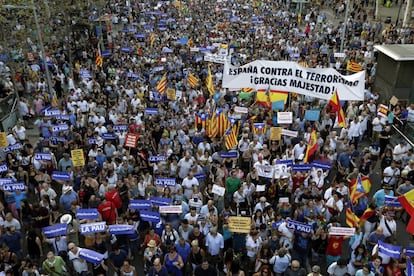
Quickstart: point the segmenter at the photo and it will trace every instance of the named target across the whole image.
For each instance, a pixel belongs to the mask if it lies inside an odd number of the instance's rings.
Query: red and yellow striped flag
[[[155,35],[156,34],[152,33],[150,35],[150,47],[153,48],[155,40]]]
[[[227,117],[225,113],[223,111],[219,111],[219,112],[217,115],[217,119],[218,131],[217,135],[221,137],[225,134],[226,130],[230,127],[230,122]]]
[[[158,83],[157,82],[156,88],[159,93],[163,95],[166,92],[167,84],[166,72]]]
[[[225,145],[227,150],[228,150],[232,149],[238,145],[238,135],[240,123],[240,121],[239,121],[235,123],[226,131],[225,138]]]
[[[210,95],[213,96],[215,91],[214,90],[213,78],[212,75],[210,65],[208,68],[208,74],[206,80],[206,85]]]
[[[357,62],[353,60],[349,60],[347,63],[347,65],[346,70],[352,72],[359,72],[363,70],[362,66]]]
[[[360,220],[357,215],[352,211],[353,207],[350,202],[348,202],[346,212],[346,222],[348,226],[353,228],[354,227],[358,227],[359,225]]]
[[[210,117],[211,118],[207,119],[207,127],[206,132],[207,136],[211,139],[217,136],[218,132],[218,121],[217,117],[216,110],[213,110],[210,115]]]
[[[103,65],[103,58],[101,54],[101,52],[99,46],[98,47],[98,48],[96,52],[96,56],[95,63],[98,67],[102,67]]]
[[[199,80],[190,72],[188,74],[187,80],[191,87],[194,88],[199,84]]]

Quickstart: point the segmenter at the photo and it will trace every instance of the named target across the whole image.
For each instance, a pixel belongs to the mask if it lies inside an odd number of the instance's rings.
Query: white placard
[[[279,203],[289,203],[289,198],[287,197],[283,197],[279,198]]]
[[[192,47],[191,49],[190,47],[190,52],[199,52],[199,48],[197,47]]]
[[[355,228],[341,227],[330,227],[329,229],[329,233],[330,235],[345,236],[350,236],[354,235],[355,231]]]
[[[329,100],[336,91],[338,91],[340,99],[344,101],[354,100],[363,101],[365,93],[365,70],[351,75],[342,75],[333,68],[305,68],[301,66],[296,62],[290,61],[279,61],[257,60],[239,67],[232,66],[228,63],[224,64],[222,88],[245,88],[249,87],[258,90],[265,89],[280,91],[288,91],[321,99]]]
[[[247,114],[248,113],[248,109],[249,108],[245,107],[236,106],[234,109],[235,112],[239,113],[243,113]]]
[[[256,188],[256,192],[264,192],[266,187],[266,185],[257,185]]]
[[[209,62],[215,63],[224,64],[227,62],[229,63],[230,61],[230,57],[226,56],[222,56],[214,54],[206,54],[204,57],[204,61]]]
[[[345,53],[341,53],[337,52],[339,53],[334,53],[334,57],[337,58],[345,58],[346,56],[346,54]]]
[[[272,178],[274,173],[274,167],[270,165],[257,165],[256,167],[259,176],[268,178]]]
[[[293,117],[292,112],[278,112],[277,115],[277,123],[280,124],[291,124],[293,120]]]
[[[225,188],[218,185],[214,184],[212,188],[212,192],[217,195],[222,196],[224,196],[225,192]]]
[[[285,129],[282,129],[282,135],[288,136],[291,137],[298,137],[298,131],[293,131]]]
[[[168,206],[159,206],[159,212],[162,213],[182,213],[182,206],[180,205],[170,205]]]

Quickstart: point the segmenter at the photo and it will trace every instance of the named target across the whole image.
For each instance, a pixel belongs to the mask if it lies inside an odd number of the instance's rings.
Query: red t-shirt
[[[98,211],[101,215],[103,220],[107,222],[109,224],[114,224],[116,220],[116,215],[115,208],[116,210],[114,203],[113,203],[110,201],[105,201],[107,202],[102,202],[98,207]]]
[[[122,207],[122,204],[118,191],[114,189],[115,190],[108,191],[105,195],[105,199],[114,203],[115,207],[118,209]]]
[[[336,256],[340,256],[342,253],[342,246],[344,239],[344,237],[342,236],[329,236],[328,241],[326,252],[327,255]]]

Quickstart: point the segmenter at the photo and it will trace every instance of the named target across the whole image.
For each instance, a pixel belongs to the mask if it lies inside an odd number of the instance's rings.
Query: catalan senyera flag
[[[343,109],[342,109],[339,97],[337,91],[335,91],[335,92],[332,96],[329,102],[329,106],[331,106],[333,111],[337,113],[338,121],[338,126],[346,128],[346,118]]]
[[[369,193],[369,192],[371,188],[371,182],[369,178],[364,176],[361,176],[361,174],[358,174],[357,178],[351,181],[349,185],[350,193],[350,199],[354,205],[358,200],[358,199]]]
[[[213,78],[212,75],[210,65],[208,68],[208,72],[206,80],[206,85],[210,95],[213,96],[215,91],[214,90]]]
[[[238,135],[240,123],[240,121],[238,121],[231,125],[229,129],[226,131],[225,136],[225,145],[227,150],[228,150],[232,149],[238,145]]]
[[[264,106],[270,109],[271,107],[271,103],[274,102],[281,101],[283,100],[285,104],[288,98],[288,92],[268,89],[258,89],[256,93],[256,103],[260,105]]]
[[[349,227],[355,227],[359,226],[360,218],[359,220],[358,216],[354,213],[353,206],[348,200],[346,211],[346,222]]]
[[[196,114],[195,117],[195,129],[198,129],[200,125],[201,127],[201,129],[206,129],[208,114],[202,113],[200,114]]]
[[[376,210],[369,207],[364,211],[364,212],[360,218],[360,223],[364,222],[366,220],[376,213]]]
[[[190,47],[194,47],[194,42],[192,38],[189,38],[187,42],[187,46]]]
[[[318,147],[316,131],[317,130],[313,129],[309,137],[307,146],[304,159],[304,163],[308,163],[309,157],[311,156],[317,151]]]
[[[151,33],[149,39],[150,37],[150,47],[153,48],[155,41],[155,34],[153,33]]]
[[[225,134],[226,130],[230,127],[230,122],[227,117],[225,113],[221,109],[217,109],[216,112],[217,121],[217,125],[218,129],[217,136],[221,137]]]
[[[363,70],[362,66],[357,62],[353,60],[348,60],[346,68],[347,71],[354,72],[359,72]]]
[[[99,46],[98,47],[96,53],[95,63],[98,67],[102,67],[103,65],[103,58],[101,54],[101,52]]]
[[[218,122],[217,115],[215,110],[212,110],[208,119],[207,120],[207,126],[206,133],[209,138],[213,138],[217,136],[218,132]]]
[[[305,68],[309,67],[307,61],[301,61],[299,62],[298,62],[300,66],[305,67]]]
[[[253,123],[252,128],[252,132],[257,135],[264,135],[266,132],[267,128],[265,123]]]
[[[165,93],[167,86],[167,81],[166,72],[157,84],[156,87],[156,88],[159,93],[163,95]]]
[[[53,107],[57,107],[59,103],[58,102],[57,96],[56,92],[53,92],[52,98],[51,100],[51,104]]]
[[[194,88],[199,84],[199,80],[190,72],[189,71],[187,78],[187,80],[191,87]]]

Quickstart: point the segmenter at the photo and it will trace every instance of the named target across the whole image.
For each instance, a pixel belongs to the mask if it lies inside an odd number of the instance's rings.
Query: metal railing
[[[0,130],[3,132],[7,132],[8,128],[11,128],[16,125],[16,123],[18,119],[18,111],[17,104],[18,106],[18,101],[14,94],[12,94],[1,100],[0,101]]]

